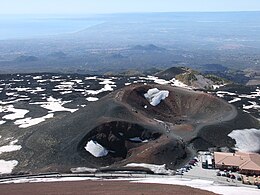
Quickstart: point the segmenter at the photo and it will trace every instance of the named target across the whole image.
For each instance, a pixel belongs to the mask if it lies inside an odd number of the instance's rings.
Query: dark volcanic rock
[[[146,45],[142,46],[144,45],[137,45],[131,48],[131,50],[135,50],[148,51],[153,51],[151,52],[158,51],[166,51],[166,49],[164,48],[159,47],[153,44],[150,44]]]
[[[175,78],[176,75],[182,74],[186,72],[187,72],[186,68],[180,67],[172,67],[168,69],[157,73],[154,75],[157,76],[160,78],[167,79],[165,80],[170,80],[174,78]]]
[[[157,85],[131,85],[107,95],[96,102],[92,103],[72,114],[69,114],[59,120],[51,120],[41,124],[28,128],[21,132],[19,140],[23,140],[22,149],[17,153],[16,159],[20,162],[14,171],[31,172],[57,171],[62,172],[67,172],[73,167],[94,167],[99,168],[103,166],[109,166],[113,168],[122,167],[128,163],[135,162],[161,164],[165,164],[171,168],[176,167],[188,160],[191,152],[188,145],[192,143],[196,150],[205,147],[217,146],[221,147],[226,146],[232,147],[234,143],[227,135],[233,128],[242,124],[240,120],[241,114],[237,115],[237,111],[233,106],[222,100],[208,94],[169,86]],[[161,90],[169,90],[169,96],[157,106],[151,106],[144,96],[147,90],[156,87]],[[106,149],[108,150],[108,155],[101,157],[95,157],[84,148],[90,140],[96,141]],[[254,119],[248,117],[247,123],[241,126],[246,127],[252,127],[257,125]]]

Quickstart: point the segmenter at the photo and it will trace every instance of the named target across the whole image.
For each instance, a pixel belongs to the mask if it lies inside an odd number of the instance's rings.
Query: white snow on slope
[[[171,84],[173,86],[174,86],[185,88],[190,89],[192,88],[182,82],[174,78],[168,81],[164,79],[160,79],[160,78],[153,76],[149,76],[149,75],[146,77],[139,77],[139,79],[142,79],[138,82],[145,80],[149,80],[154,82],[155,83],[162,85]]]
[[[9,106],[3,106],[5,107],[0,106],[0,112],[13,112],[10,114],[8,114],[2,117],[3,119],[12,120],[23,118],[24,118],[24,116],[30,111],[23,109],[17,109],[13,107],[15,106],[11,105],[7,105]]]
[[[45,79],[41,80],[37,80],[37,83],[43,83],[48,81],[48,79]]]
[[[152,88],[154,89],[149,89],[145,95],[144,93],[144,97],[149,101],[152,106],[157,106],[162,100],[167,99],[165,98],[169,96],[169,91],[165,90],[161,90],[161,91],[156,88]]]
[[[14,88],[12,89],[15,90],[18,92],[25,92],[31,89],[32,88],[19,87]]]
[[[96,101],[100,99],[99,98],[93,97],[87,97],[86,100],[90,102]]]
[[[53,115],[55,114],[51,113],[49,114],[48,114],[45,116],[37,118],[32,118],[30,117],[18,120],[17,119],[14,123],[15,125],[19,125],[19,128],[25,128],[36,125],[40,123],[45,121],[47,119],[52,118],[55,116]]]
[[[138,142],[146,143],[149,141],[147,140],[143,140],[139,137],[132,137],[134,138],[129,138],[129,141]]]
[[[101,79],[97,79],[100,80],[99,84],[102,85],[104,85],[104,87],[98,90],[86,90],[86,94],[91,95],[97,95],[103,92],[109,91],[113,91],[114,89],[112,88],[116,87],[114,80],[113,82],[111,78],[110,79],[106,79],[100,78]],[[88,77],[91,79],[92,79],[92,77]],[[93,77],[93,79],[95,78],[97,77]]]
[[[42,78],[42,76],[34,76],[33,79],[36,80],[41,80]]]
[[[6,181],[1,182],[1,184],[7,184],[16,183],[14,184],[23,183],[39,183],[46,182],[44,183],[51,182],[58,182],[75,181],[82,181],[89,180],[93,181],[100,180],[100,178],[90,177],[52,177],[48,178],[26,178],[14,179]]]
[[[75,79],[70,81],[78,84],[83,84],[83,81],[80,79]]]
[[[258,87],[255,92],[251,92],[251,94],[247,95],[248,94],[243,94],[239,95],[239,97],[252,99],[259,98],[260,96],[260,90]]]
[[[171,83],[171,81],[168,81],[164,79],[161,79],[157,77],[148,75],[147,77],[139,77],[139,79],[144,80],[150,80],[155,82],[153,83],[162,84],[160,85],[165,85]]]
[[[85,77],[85,80],[96,80],[97,78],[97,76],[92,76],[88,77]]]
[[[21,183],[28,183],[51,182],[74,181],[83,181],[87,180],[94,181],[100,180],[98,181],[129,181],[133,183],[140,183],[161,184],[176,185],[185,186],[189,186],[195,188],[209,191],[213,192],[217,194],[229,195],[246,194],[255,195],[259,195],[259,189],[248,187],[242,187],[223,185],[215,183],[212,181],[197,179],[193,179],[181,178],[173,176],[174,177],[165,177],[131,178],[108,179],[101,179],[98,177],[63,177],[41,178],[20,178],[4,181],[0,183],[2,184]],[[1,166],[1,162],[0,160],[0,164]]]
[[[4,124],[5,122],[6,124],[6,121],[0,120],[0,125]]]
[[[196,179],[176,178],[170,177],[172,178],[145,178],[137,179],[136,181],[132,181],[130,182],[137,183],[141,183],[168,184],[177,185],[188,186],[199,189],[210,191],[218,194],[229,195],[246,194],[255,195],[259,195],[259,189],[256,189],[244,187],[231,186],[225,185],[216,184],[212,181],[206,180]]]
[[[1,146],[0,149],[0,154],[8,152],[11,152],[20,150],[22,147],[21,145],[14,145],[19,141],[17,140],[13,140],[15,141],[11,141],[8,145]]]
[[[150,169],[152,171],[157,174],[166,174],[171,175],[175,173],[175,171],[168,169],[166,169],[166,165],[165,164],[161,165],[150,164],[142,163],[132,163],[128,164],[124,167],[142,167]]]
[[[94,168],[82,167],[78,167],[76,168],[72,168],[69,170],[73,173],[77,173],[88,172],[93,173],[97,171],[98,170]]]
[[[73,92],[71,91],[63,91],[59,93],[63,95],[67,94],[71,94]]]
[[[17,98],[19,99],[14,99],[10,100],[8,99],[4,101],[0,101],[1,106],[2,105],[5,105],[15,103],[21,101],[26,101],[31,99],[29,98]],[[1,107],[0,105],[0,109],[1,111]]]
[[[110,85],[114,85],[115,83],[116,82],[112,81],[112,79],[99,79],[101,82],[98,83],[102,85],[108,85],[106,84]]]
[[[19,95],[17,93],[11,92],[6,92],[7,97],[8,96],[12,96],[17,97]]]
[[[50,111],[48,112],[50,113],[62,111],[70,112],[72,113],[78,110],[79,109],[72,109],[63,107],[63,105],[67,103],[68,102],[65,102],[60,99],[56,99],[51,96],[48,99],[47,97],[47,102],[43,102],[29,103],[32,104],[39,105],[44,108]]]
[[[14,160],[9,161],[1,160],[0,161],[0,174],[7,174],[11,173],[14,167],[18,165],[18,161]]]
[[[222,98],[226,95],[232,96],[236,96],[237,94],[225,91],[217,91],[216,94],[217,96]]]
[[[191,89],[193,88],[189,86],[178,80],[174,78],[170,81],[172,82],[172,86],[175,86],[183,88]]]
[[[108,150],[106,150],[103,146],[96,142],[96,141],[91,140],[86,144],[85,149],[94,156],[97,157],[102,157],[107,155],[108,154]]]
[[[260,104],[259,106],[256,102],[248,101],[251,105],[246,106],[244,105],[243,104],[243,109],[260,109]]]
[[[233,130],[228,136],[235,140],[236,142],[235,146],[237,150],[244,152],[256,152],[260,151],[260,130],[258,129],[246,129],[242,130]]]
[[[117,86],[113,85],[106,84],[102,89],[96,90],[86,90],[86,93],[89,95],[98,95],[100,93],[108,91],[112,91],[115,90],[111,87],[115,87]]]
[[[241,98],[234,98],[234,99],[227,102],[231,103],[235,103],[233,102],[241,101]]]
[[[218,85],[216,84],[211,86],[213,87],[214,91],[215,90],[220,88],[221,87],[225,86],[225,84]]]

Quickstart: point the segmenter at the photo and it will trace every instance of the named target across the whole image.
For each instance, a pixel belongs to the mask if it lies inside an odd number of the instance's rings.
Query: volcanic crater
[[[93,155],[83,149],[89,141],[93,140],[109,151],[107,156],[96,158],[94,157],[96,163],[102,165],[106,160],[107,164],[115,166],[124,165],[131,162],[136,162],[157,163],[155,164],[165,163],[172,167],[176,166],[186,158],[190,152],[187,147],[189,141],[193,140],[201,128],[206,125],[218,123],[229,120],[235,117],[237,113],[235,108],[231,105],[220,99],[205,93],[188,90],[169,86],[147,85],[136,85],[130,86],[111,94],[120,104],[127,108],[128,112],[135,116],[135,120],[130,121],[125,118],[126,121],[113,121],[104,123],[96,127],[87,134],[79,144],[79,149],[83,158],[93,159]],[[157,87],[161,90],[169,91],[169,96],[163,100],[156,106],[151,105],[145,97],[146,92]]]
[[[206,93],[192,91],[176,87],[162,86],[159,87],[160,89],[169,91],[169,97],[162,101],[159,105],[155,106],[150,105],[144,95],[148,90],[157,86],[155,85],[142,85],[144,86],[135,87],[131,90],[127,90],[123,97],[123,101],[132,106],[136,109],[141,111],[145,113],[148,117],[153,118],[174,124],[183,123],[193,123],[194,125],[204,123],[213,123],[223,119],[223,120],[231,119],[236,111],[235,108],[231,105],[220,99]]]
[[[108,122],[98,126],[89,132],[83,140],[79,143],[79,149],[82,149],[87,143],[87,142],[92,140],[100,144],[109,151],[109,156],[114,158],[123,159],[127,157],[128,151],[132,148],[137,147],[145,143],[150,141],[157,140],[162,134],[157,131],[151,129],[147,129],[140,125],[123,121],[111,121],[113,122]]]
[[[206,93],[175,87],[168,85],[149,85],[137,84],[124,87],[105,96],[98,101],[87,104],[85,107],[60,119],[44,123],[31,128],[27,128],[24,134],[20,133],[20,137],[23,141],[22,148],[16,156],[19,163],[14,170],[16,172],[35,172],[52,171],[67,172],[73,167],[91,167],[100,168],[106,166],[113,168],[120,168],[131,162],[140,163],[165,164],[171,168],[175,168],[188,161],[190,155],[202,148],[207,147],[234,147],[234,141],[226,135],[241,124],[235,121],[241,117],[241,113],[234,107],[223,100]],[[158,105],[154,106],[146,99],[144,95],[150,89],[155,89],[168,91],[168,97],[162,99]],[[104,155],[96,157],[87,150],[86,145],[90,142],[105,151]],[[256,121],[249,115],[247,114],[248,122],[242,125],[247,127],[256,126]],[[40,141],[41,139],[50,141]]]

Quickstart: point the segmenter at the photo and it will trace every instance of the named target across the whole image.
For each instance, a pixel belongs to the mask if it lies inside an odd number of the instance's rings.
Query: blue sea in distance
[[[238,12],[194,13],[140,13],[97,15],[40,15],[0,15],[0,40],[15,39],[25,39],[46,37],[54,35],[61,35],[80,31],[106,22],[125,23],[137,24],[138,23],[154,23],[162,26],[167,22],[168,27],[175,28],[179,27],[180,29],[191,28],[194,33],[199,29],[203,30],[204,29],[209,31],[209,34],[212,30],[221,33],[226,30],[223,36],[228,33],[240,34],[241,37],[250,36],[250,39],[259,40],[260,18],[260,12]]]
[[[96,25],[103,23],[104,21],[98,19],[98,17],[92,18],[94,17],[80,17],[58,16],[49,17],[51,16],[33,16],[5,15],[0,16],[0,40],[15,39],[23,39],[36,38],[47,37],[53,35],[65,34],[70,33],[77,32]]]

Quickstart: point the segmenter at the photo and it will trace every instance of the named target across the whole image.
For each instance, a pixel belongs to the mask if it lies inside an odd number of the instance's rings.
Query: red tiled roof
[[[242,170],[249,170],[260,171],[260,155],[255,153],[243,153],[241,152],[233,153],[215,152],[214,155],[215,160],[215,164],[219,165],[234,166],[238,167]]]

